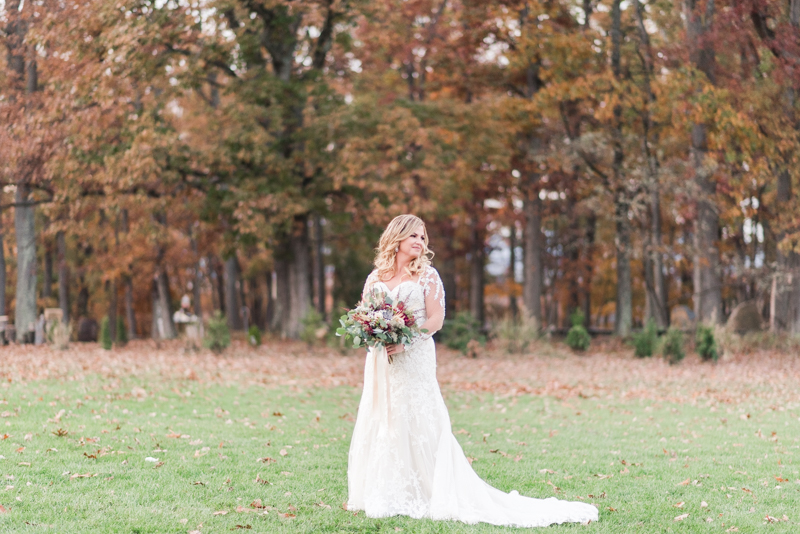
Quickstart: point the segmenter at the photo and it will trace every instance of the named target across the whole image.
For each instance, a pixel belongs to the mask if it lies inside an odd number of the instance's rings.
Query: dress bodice
[[[415,324],[420,328],[432,314],[439,311],[444,315],[445,309],[445,297],[443,285],[437,270],[429,264],[420,274],[419,279],[415,281],[409,280],[402,282],[390,290],[386,283],[379,279],[377,269],[372,271],[365,282],[362,298],[372,291],[378,289],[387,294],[398,301],[402,301],[412,312],[415,318]],[[424,339],[431,337],[431,333],[420,336]]]

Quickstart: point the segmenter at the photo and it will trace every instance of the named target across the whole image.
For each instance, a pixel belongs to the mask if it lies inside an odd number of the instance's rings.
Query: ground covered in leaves
[[[75,345],[63,352],[41,347],[0,348],[0,507],[0,532],[216,532],[246,530],[262,532],[510,532],[514,529],[395,518],[375,520],[345,510],[347,452],[360,390],[364,353],[308,348],[302,344],[270,343],[255,350],[237,344],[221,357],[207,352],[184,354],[179,344],[156,345],[142,340],[108,353],[94,345]],[[438,373],[456,435],[477,472],[495,487],[537,497],[557,497],[594,503],[601,511],[598,524],[550,527],[554,531],[609,532],[800,532],[800,478],[796,456],[800,447],[800,357],[774,352],[755,352],[708,365],[691,356],[675,367],[656,359],[636,360],[626,347],[608,344],[579,357],[548,343],[523,356],[488,352],[473,360],[440,348]]]

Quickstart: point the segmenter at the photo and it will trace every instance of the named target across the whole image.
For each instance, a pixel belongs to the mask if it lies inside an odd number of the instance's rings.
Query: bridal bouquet
[[[407,309],[402,301],[396,302],[387,294],[380,292],[369,293],[358,305],[340,318],[341,327],[337,329],[336,336],[353,337],[354,349],[363,345],[374,346],[392,344],[409,344],[413,337],[428,330],[421,330],[415,323],[415,319],[411,311]]]

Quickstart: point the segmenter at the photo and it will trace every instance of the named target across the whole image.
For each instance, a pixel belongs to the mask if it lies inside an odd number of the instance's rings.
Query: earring
[[[399,251],[399,247],[395,247],[394,252],[395,250],[395,253]]]

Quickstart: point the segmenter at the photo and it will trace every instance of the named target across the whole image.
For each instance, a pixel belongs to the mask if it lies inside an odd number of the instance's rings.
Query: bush
[[[116,343],[120,346],[124,346],[128,341],[127,336],[127,332],[124,321],[121,315],[118,314],[116,324]]]
[[[466,355],[468,351],[475,353],[474,348],[474,342],[470,347],[470,342],[474,340],[481,345],[485,345],[486,340],[485,336],[480,333],[481,326],[471,313],[466,311],[462,311],[457,313],[453,319],[445,321],[441,334],[442,341],[447,347],[459,351]]]
[[[204,341],[204,346],[209,349],[218,354],[225,350],[230,344],[230,333],[226,319],[219,310],[216,310],[210,319],[209,318]]]
[[[262,341],[261,332],[256,325],[251,325],[248,330],[248,341],[251,346],[260,346]]]
[[[660,353],[670,364],[675,364],[682,360],[685,356],[683,344],[683,333],[679,330],[671,326],[667,331],[662,343]]]
[[[108,317],[104,316],[101,322],[101,328],[100,339],[102,347],[106,350],[111,350],[113,344],[111,336]]]
[[[571,314],[570,318],[572,326],[568,332],[566,339],[566,344],[572,349],[576,351],[584,351],[589,348],[591,342],[591,338],[587,330],[583,325],[584,317],[583,313],[579,310],[576,310]]]
[[[502,347],[509,353],[524,353],[532,343],[538,339],[540,334],[538,321],[533,317],[531,317],[523,310],[520,318],[516,321],[509,317],[499,321],[493,330],[493,337],[497,339]]]
[[[656,325],[653,319],[650,318],[641,333],[633,333],[631,341],[634,347],[634,352],[635,356],[640,358],[649,357],[653,355],[657,348],[658,334]]]
[[[309,309],[301,321],[301,326],[300,338],[308,344],[313,345],[324,340],[328,333],[328,327],[325,323],[321,314],[312,306]]]
[[[696,331],[696,335],[695,339],[696,343],[696,350],[703,361],[717,361],[719,357],[719,349],[714,332],[714,327],[705,325],[698,324]]]

